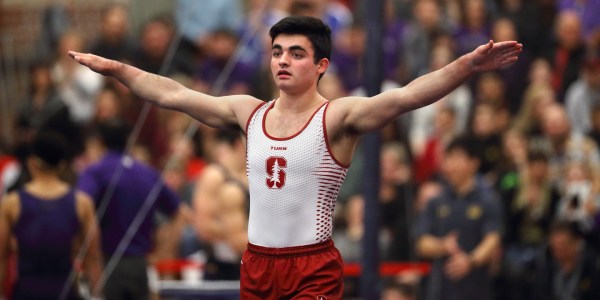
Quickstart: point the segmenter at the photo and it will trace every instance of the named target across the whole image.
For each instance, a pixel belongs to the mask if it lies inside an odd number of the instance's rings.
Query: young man
[[[244,129],[247,137],[248,175],[251,201],[248,231],[249,246],[242,259],[241,294],[244,299],[300,298],[339,299],[342,294],[342,261],[331,241],[332,214],[336,198],[360,136],[365,133],[379,129],[402,114],[437,101],[477,72],[492,70],[515,62],[523,46],[516,42],[488,43],[439,70],[417,79],[406,87],[387,91],[373,97],[351,97],[328,101],[317,92],[318,80],[328,68],[331,49],[331,30],[321,20],[309,17],[292,16],[283,19],[271,28],[272,47],[271,68],[275,82],[280,91],[280,98],[267,103],[247,95],[215,97],[188,89],[173,80],[147,73],[130,66],[93,55],[74,52],[68,52],[78,62],[101,74],[116,77],[140,97],[158,106],[184,112],[212,127],[233,127]]]
[[[66,143],[62,136],[52,131],[43,131],[36,134],[30,146],[26,166],[32,178],[24,186],[0,199],[0,283],[7,276],[6,269],[13,237],[16,242],[17,266],[18,277],[13,286],[12,298],[0,284],[0,299],[79,299],[75,284],[70,281],[70,275],[75,265],[81,263],[83,272],[90,280],[93,296],[100,296],[98,284],[102,271],[102,261],[98,224],[92,200],[85,194],[61,179],[60,175],[65,167],[69,156]],[[85,255],[75,257],[82,247],[86,247]],[[92,234],[89,245],[84,244],[88,234]]]

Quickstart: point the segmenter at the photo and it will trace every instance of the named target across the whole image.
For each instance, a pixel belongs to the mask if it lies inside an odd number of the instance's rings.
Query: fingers
[[[482,54],[486,54],[494,47],[494,43],[493,40],[490,40],[487,44],[479,46],[476,50],[477,53]]]
[[[68,54],[69,56],[78,62],[82,63],[81,62],[81,60],[84,55],[84,54],[79,52],[73,51],[69,51]]]
[[[514,56],[510,57],[504,58],[500,60],[499,65],[500,68],[508,66],[514,63],[518,60],[518,58],[517,56]]]
[[[501,50],[507,49],[510,48],[522,48],[523,45],[522,44],[515,41],[504,41],[502,42],[498,42],[494,44],[494,48]]]

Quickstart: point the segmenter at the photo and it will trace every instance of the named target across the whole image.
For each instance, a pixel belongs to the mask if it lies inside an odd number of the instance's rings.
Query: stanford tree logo
[[[285,158],[281,157],[269,157],[266,162],[266,167],[267,177],[266,182],[267,186],[271,189],[281,189],[285,185],[286,175],[284,170],[287,166],[287,162]]]

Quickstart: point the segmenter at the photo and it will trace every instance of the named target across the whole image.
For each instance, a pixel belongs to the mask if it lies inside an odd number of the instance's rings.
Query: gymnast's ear
[[[317,69],[317,73],[320,75],[325,73],[329,66],[330,62],[327,58],[322,58],[317,64],[318,68]]]

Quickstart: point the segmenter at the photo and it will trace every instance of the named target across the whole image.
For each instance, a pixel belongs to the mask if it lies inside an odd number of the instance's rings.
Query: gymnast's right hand
[[[79,63],[89,68],[93,71],[99,73],[103,75],[109,76],[113,75],[118,68],[123,65],[120,62],[112,60],[107,59],[99,56],[87,53],[82,53],[73,51],[69,51],[67,54]]]

